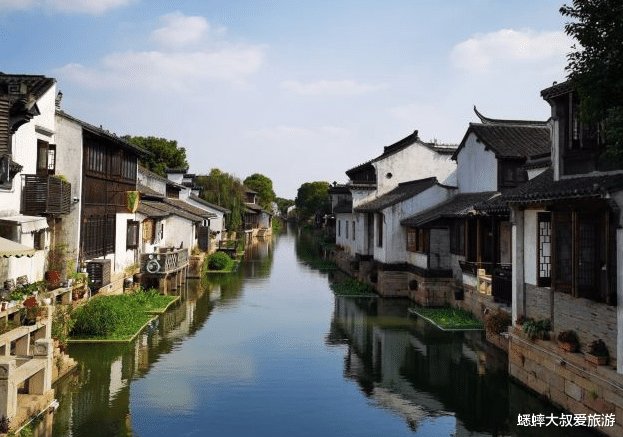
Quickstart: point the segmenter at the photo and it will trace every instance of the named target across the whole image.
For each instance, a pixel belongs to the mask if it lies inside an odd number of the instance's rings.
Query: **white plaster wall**
[[[126,250],[127,242],[127,220],[138,220],[136,214],[126,213],[116,213],[116,220],[115,250],[114,263],[114,271],[119,272],[138,261],[138,250]]]
[[[352,235],[352,222],[354,217],[353,214],[345,213],[337,213],[336,216],[336,244],[343,247],[346,252],[352,255],[356,254],[356,240],[353,240]],[[341,225],[341,230],[340,235],[338,235],[338,220]],[[348,224],[348,239],[346,236],[346,227]]]
[[[208,207],[205,205],[190,198],[186,198],[185,201],[191,205],[217,215],[217,217],[210,219],[210,231],[221,231],[216,237],[216,241],[220,241],[222,238],[222,234],[225,229],[224,213],[218,210]]]
[[[479,141],[474,133],[470,133],[464,146],[457,155],[457,175],[459,192],[474,192],[497,191],[497,160],[494,153],[490,150],[485,150],[484,144]]]
[[[65,176],[67,180],[71,185],[72,199],[72,203],[70,207],[70,213],[62,217],[62,238],[67,246],[67,252],[73,254],[73,258],[77,263],[79,252],[81,218],[82,180],[83,144],[82,127],[77,123],[60,115],[56,115],[56,174]],[[74,197],[80,200],[78,202],[73,202]]]
[[[166,193],[166,182],[160,180],[152,177],[144,173],[139,170],[137,174],[137,179],[138,183],[145,186],[150,188],[155,191],[163,195],[167,194]]]
[[[537,213],[540,211],[534,210],[524,210],[524,243],[523,247],[525,264],[523,269],[524,273],[524,279],[525,283],[535,285],[537,284],[536,262],[537,258]]]
[[[375,225],[375,236],[374,259],[380,262],[387,263],[399,263],[407,261],[406,240],[406,228],[399,223],[403,219],[416,214],[448,199],[455,191],[438,185],[434,185],[428,189],[409,199],[387,208],[382,211],[385,217],[383,247],[376,247],[377,235],[376,237],[377,228]]]
[[[168,180],[178,184],[182,184],[184,178],[184,174],[182,173],[168,173],[167,176]]]
[[[436,176],[440,182],[449,185],[456,185],[455,172],[456,164],[451,158],[451,154],[440,154],[417,142],[394,154],[373,163],[375,167],[377,176],[377,189],[376,196],[379,196],[395,188],[399,183],[429,177]],[[387,173],[392,173],[391,179],[386,177]]]
[[[407,250],[406,255],[406,260],[409,264],[414,265],[421,268],[426,269],[428,264],[428,258],[427,254],[420,253],[414,252],[408,252]]]
[[[351,189],[353,208],[359,205],[367,202],[372,199],[376,197],[376,190],[361,190]]]
[[[272,217],[268,214],[264,212],[260,212],[259,217],[259,227],[262,228],[270,228],[271,226],[270,217]]]
[[[190,251],[196,244],[195,227],[193,222],[177,216],[170,216],[165,220],[164,229],[164,244],[165,246],[178,248],[183,242],[183,248],[188,248]]]
[[[542,167],[544,168],[539,168],[531,169],[527,170],[528,179],[530,180],[534,178],[542,173],[546,170],[547,170],[547,167]]]

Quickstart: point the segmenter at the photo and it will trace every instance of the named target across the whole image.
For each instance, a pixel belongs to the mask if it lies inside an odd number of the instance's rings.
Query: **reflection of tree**
[[[335,268],[335,264],[328,259],[329,252],[328,247],[325,243],[323,233],[309,230],[299,229],[297,237],[295,241],[295,249],[297,256],[300,260],[314,269],[325,270],[331,270]]]
[[[270,276],[273,263],[273,257],[274,247],[272,238],[260,239],[254,240],[251,244],[246,247],[244,259],[240,267],[244,272],[246,278],[266,278]]]

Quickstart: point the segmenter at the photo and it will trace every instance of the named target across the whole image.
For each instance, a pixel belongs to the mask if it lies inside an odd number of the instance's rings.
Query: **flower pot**
[[[586,361],[595,365],[604,365],[608,364],[609,358],[608,356],[602,356],[594,355],[586,352],[584,356]]]
[[[50,271],[46,271],[45,274],[45,279],[50,289],[58,288],[59,285],[61,280],[61,275],[60,271],[56,271],[52,270]]]
[[[578,348],[578,347],[577,343],[563,342],[559,342],[559,347],[563,350],[567,352],[576,352]]]

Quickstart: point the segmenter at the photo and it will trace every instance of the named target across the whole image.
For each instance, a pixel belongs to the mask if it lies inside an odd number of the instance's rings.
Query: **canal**
[[[445,333],[408,316],[409,301],[374,298],[335,297],[328,286],[338,273],[315,270],[317,256],[323,250],[310,235],[291,228],[287,234],[253,245],[237,273],[191,282],[182,293],[183,301],[147,328],[134,342],[124,345],[72,345],[68,353],[79,362],[79,370],[55,386],[60,406],[54,416],[53,436],[66,436],[360,436],[575,435],[572,429],[545,429],[517,427],[517,414],[550,414],[554,409],[507,379],[505,356],[484,342],[481,333]]]

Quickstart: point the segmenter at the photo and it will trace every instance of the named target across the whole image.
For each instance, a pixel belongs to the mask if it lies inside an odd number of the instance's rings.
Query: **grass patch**
[[[374,288],[370,285],[357,280],[352,278],[348,278],[338,282],[331,283],[330,286],[333,291],[336,295],[347,296],[356,296],[360,295],[363,296],[376,295]]]
[[[460,330],[483,329],[483,324],[469,312],[461,309],[445,307],[443,308],[430,308],[416,307],[411,309],[412,312],[432,322],[432,323],[445,330]]]
[[[161,313],[179,297],[161,295],[154,289],[146,291],[140,289],[135,292],[121,295],[103,296],[96,297],[83,306],[76,309],[72,314],[74,324],[71,333],[71,340],[82,340],[86,339],[116,341],[129,341],[152,319],[154,313]]]

